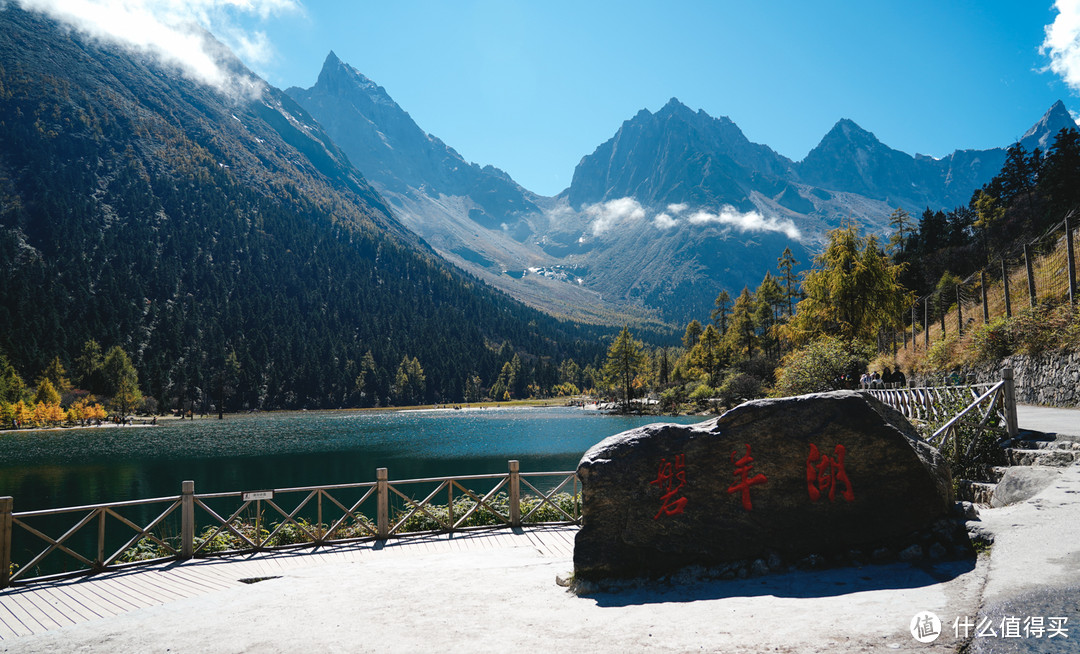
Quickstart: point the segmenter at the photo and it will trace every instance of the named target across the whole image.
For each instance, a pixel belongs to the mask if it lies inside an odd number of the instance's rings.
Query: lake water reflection
[[[170,423],[152,428],[120,428],[0,433],[0,494],[15,497],[15,511],[68,506],[179,494],[182,480],[193,479],[198,493],[373,481],[377,467],[387,467],[392,479],[506,472],[508,459],[519,459],[522,471],[573,470],[585,450],[605,437],[650,422],[696,423],[701,417],[665,417],[609,416],[572,407],[390,412],[317,412],[256,414]]]

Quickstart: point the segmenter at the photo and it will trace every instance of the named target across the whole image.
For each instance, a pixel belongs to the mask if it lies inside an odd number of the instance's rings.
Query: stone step
[[[979,482],[961,479],[958,483],[956,500],[986,505],[991,504],[996,483]]]
[[[1059,440],[1022,440],[1014,442],[1014,447],[1021,449],[1033,450],[1037,449],[1042,450],[1053,450],[1080,451],[1080,443],[1070,440],[1061,439]]]
[[[987,480],[991,483],[996,483],[1000,481],[1010,466],[993,466],[987,469],[989,479]]]
[[[1080,459],[1080,451],[1074,450],[1023,449],[1010,447],[1004,449],[1009,465],[1037,465],[1055,467],[1066,467]]]

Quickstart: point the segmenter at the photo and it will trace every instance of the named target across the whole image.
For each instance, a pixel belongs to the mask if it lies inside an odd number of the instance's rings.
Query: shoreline
[[[606,414],[610,414],[608,403],[593,399],[583,400],[579,396],[554,398],[463,403],[433,404],[383,407],[346,407],[327,409],[282,409],[254,410],[226,413],[224,420],[262,414],[351,413],[445,412],[542,408],[572,408]],[[157,424],[150,424],[155,417],[134,417],[132,424],[117,425],[111,422],[104,422],[99,425],[73,425],[46,427],[22,427],[15,429],[8,427],[0,427],[0,435],[18,433],[116,428],[120,429],[157,427],[176,422],[217,421],[219,417],[214,413],[188,418],[181,418],[174,415],[156,415]],[[697,415],[704,417],[717,414],[681,413],[678,416]],[[657,417],[669,416],[673,414],[657,413]]]

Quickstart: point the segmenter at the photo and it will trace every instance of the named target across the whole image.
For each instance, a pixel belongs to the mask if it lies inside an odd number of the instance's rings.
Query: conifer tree
[[[732,304],[732,299],[726,290],[721,290],[714,302],[716,309],[709,315],[722,337],[726,333],[728,326],[728,317]]]
[[[34,402],[46,405],[59,405],[61,401],[60,393],[56,389],[52,382],[47,378],[43,378],[40,383],[34,398]]]
[[[753,294],[749,291],[748,287],[744,287],[743,291],[735,301],[732,312],[730,325],[725,340],[738,359],[745,355],[745,359],[752,359],[758,341],[757,334],[757,327],[754,319],[755,305]]]
[[[608,350],[607,359],[603,369],[603,373],[608,383],[619,388],[622,392],[624,403],[624,411],[628,412],[633,395],[633,380],[641,370],[645,362],[641,341],[635,341],[625,325]]]
[[[889,225],[894,229],[894,233],[890,241],[890,245],[896,248],[902,249],[906,243],[906,238],[913,230],[913,223],[909,214],[903,208],[897,208],[889,215]]]
[[[910,305],[910,294],[899,282],[902,266],[891,263],[878,246],[875,237],[861,237],[854,225],[831,231],[825,250],[816,260],[817,268],[807,273],[803,286],[806,297],[798,304],[795,316],[785,327],[785,331],[797,346],[829,334],[844,339],[874,340],[882,327],[897,327],[902,324],[904,312]]]
[[[25,383],[21,377],[10,363],[4,354],[0,351],[0,402],[15,403],[22,400],[27,391]]]
[[[728,362],[723,343],[722,336],[715,326],[709,324],[705,328],[696,346],[689,352],[688,357],[690,365],[708,376],[708,385],[714,387],[719,384],[722,369]]]
[[[55,389],[59,392],[70,390],[71,385],[67,377],[67,373],[58,356],[55,356],[46,367],[42,374],[43,378],[49,380]]]
[[[797,276],[795,272],[795,268],[799,263],[794,257],[789,247],[786,247],[778,261],[778,268],[781,273],[780,277],[784,290],[787,307],[787,315],[794,315],[794,305],[800,298]]]
[[[97,393],[103,392],[103,381],[101,377],[101,371],[103,360],[101,347],[94,339],[85,342],[79,355],[75,360],[74,370],[76,382],[82,388]]]
[[[687,325],[683,339],[683,345],[688,350],[693,348],[697,343],[699,338],[703,331],[702,324],[696,319],[694,319]]]

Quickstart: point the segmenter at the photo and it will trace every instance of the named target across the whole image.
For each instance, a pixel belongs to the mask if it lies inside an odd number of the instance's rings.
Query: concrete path
[[[1080,437],[1080,408],[1056,408],[1017,404],[1018,425],[1020,429]]]
[[[231,587],[0,642],[0,652],[54,654],[61,652],[214,652],[539,652],[807,652],[954,651],[958,643],[948,633],[931,645],[918,644],[909,633],[911,618],[925,609],[943,616],[958,612],[976,615],[988,563],[953,563],[925,567],[897,564],[794,573],[732,581],[697,581],[692,574],[674,583],[641,583],[587,596],[575,595],[555,583],[573,567],[569,554],[544,553],[535,546],[509,541],[486,550],[432,551],[280,570],[263,582]],[[227,577],[227,565],[217,571]]]
[[[973,638],[971,652],[1080,652],[1080,464],[1061,469],[1052,483],[1028,501],[996,509],[984,509],[981,513],[982,524],[995,535],[983,598],[984,603],[970,634],[975,635],[980,625],[988,630],[985,636]],[[1051,623],[1064,627],[1065,633],[1049,637]]]

